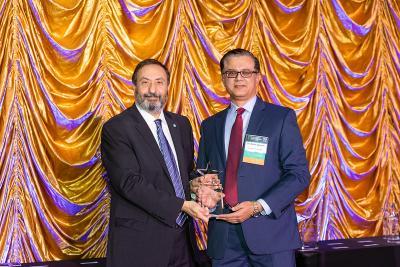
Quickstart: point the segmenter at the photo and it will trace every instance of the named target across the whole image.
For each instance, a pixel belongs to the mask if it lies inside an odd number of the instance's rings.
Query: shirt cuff
[[[264,216],[267,215],[271,214],[272,212],[272,211],[268,204],[262,199],[258,199],[257,202],[260,203],[263,208],[263,210],[259,213]]]

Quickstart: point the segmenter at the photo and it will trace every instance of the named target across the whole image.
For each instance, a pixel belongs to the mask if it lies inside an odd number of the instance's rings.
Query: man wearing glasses
[[[231,104],[228,108],[203,121],[201,128],[201,135],[197,167],[202,168],[210,167],[215,170],[222,171],[220,177],[224,190],[226,209],[230,209],[230,213],[221,214],[209,221],[207,252],[212,259],[213,266],[257,266],[280,267],[295,266],[294,250],[301,246],[297,225],[294,203],[295,198],[308,186],[310,177],[304,148],[295,113],[292,109],[266,103],[257,97],[257,85],[261,80],[259,60],[250,52],[243,49],[234,49],[225,54],[220,61],[223,83],[230,96]],[[210,208],[214,208],[216,203],[215,192],[204,186],[197,190],[198,200]],[[197,184],[196,180],[191,184]]]

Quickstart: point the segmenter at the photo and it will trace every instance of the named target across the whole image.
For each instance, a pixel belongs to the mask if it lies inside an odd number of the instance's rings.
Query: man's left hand
[[[253,213],[254,209],[254,205],[253,202],[249,201],[245,201],[245,202],[240,203],[233,207],[232,210],[234,212],[227,214],[222,214],[217,216],[217,219],[222,220],[224,220],[230,223],[236,224],[237,223],[241,223],[245,221],[251,217]],[[258,203],[257,203],[257,204],[261,205]]]
[[[201,205],[211,209],[215,208],[218,202],[225,196],[222,192],[218,192],[211,188],[207,186],[201,186],[198,190],[196,194],[197,196],[197,200]]]

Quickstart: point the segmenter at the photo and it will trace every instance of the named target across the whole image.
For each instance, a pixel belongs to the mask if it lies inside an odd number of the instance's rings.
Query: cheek
[[[164,97],[167,96],[168,92],[167,88],[163,87],[159,87],[157,91],[158,94]]]
[[[135,95],[142,97],[143,97],[143,93],[144,95],[143,90],[136,89]]]
[[[227,83],[226,79],[223,78],[222,80],[224,87],[228,88],[226,87],[228,87],[228,81]]]
[[[223,83],[225,87],[227,90],[231,90],[234,89],[234,82],[229,80],[224,80]]]

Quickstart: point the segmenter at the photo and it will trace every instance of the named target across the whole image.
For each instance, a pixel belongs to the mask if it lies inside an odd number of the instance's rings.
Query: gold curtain
[[[0,262],[25,262],[105,256],[110,200],[99,152],[101,126],[107,120],[134,102],[130,78],[135,65],[141,60],[152,57],[166,63],[173,74],[167,109],[188,116],[193,126],[195,138],[199,140],[199,126],[202,120],[226,107],[229,99],[221,83],[218,61],[226,51],[238,47],[249,49],[260,59],[263,78],[258,94],[265,100],[296,109],[312,175],[311,186],[296,201],[298,215],[306,220],[315,220],[319,226],[320,239],[374,236],[382,233],[382,209],[388,205],[399,205],[400,159],[400,3],[395,0],[219,0],[136,0],[55,0],[49,1],[29,0],[1,0],[0,8]]]

